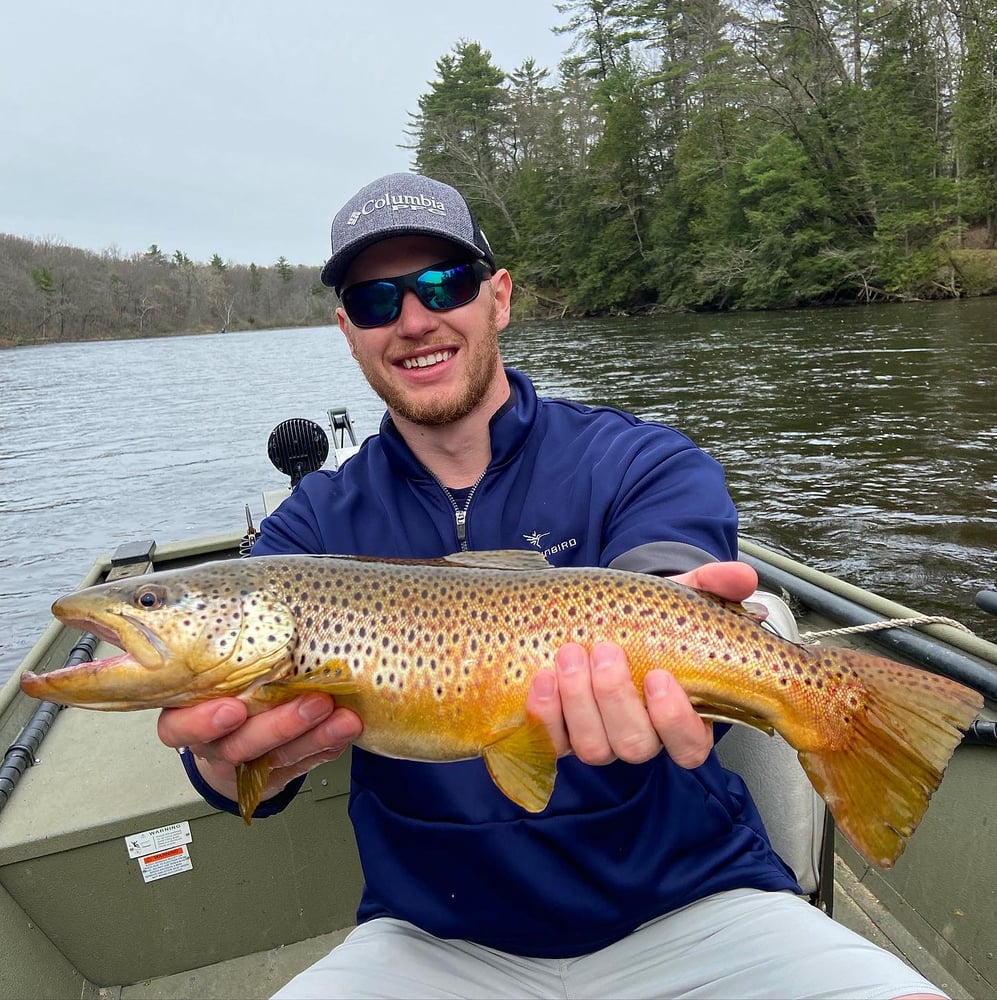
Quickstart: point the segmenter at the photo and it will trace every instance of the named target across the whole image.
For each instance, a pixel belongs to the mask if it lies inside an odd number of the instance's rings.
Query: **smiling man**
[[[605,642],[588,649],[568,642],[534,681],[525,708],[545,724],[562,758],[552,799],[544,812],[528,814],[498,791],[480,759],[433,765],[353,750],[350,812],[366,879],[355,930],[342,945],[283,988],[280,997],[509,997],[519,996],[876,997],[941,994],[903,963],[836,924],[801,898],[792,873],[773,850],[744,782],[719,766],[713,736],[671,674],[652,670],[638,693],[621,648]],[[263,526],[253,554],[328,553],[430,559],[460,550],[535,548],[559,566],[608,566],[667,575],[735,601],[748,597],[757,583],[752,569],[737,561],[737,516],[718,464],[681,433],[616,410],[541,397],[525,374],[502,366],[498,336],[509,323],[512,286],[463,197],[454,188],[417,174],[392,174],[350,197],[332,224],[332,254],[321,277],[340,294],[337,321],[367,379],[387,405],[380,429],[341,469],[307,475]],[[311,694],[248,719],[242,702],[226,699],[161,713],[159,732],[164,743],[180,748],[189,777],[210,803],[236,813],[234,765],[266,755],[274,766],[258,817],[284,809],[314,765],[338,757],[363,729],[361,719],[325,695]]]

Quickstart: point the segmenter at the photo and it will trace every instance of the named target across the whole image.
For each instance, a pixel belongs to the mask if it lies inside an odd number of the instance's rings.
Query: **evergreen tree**
[[[986,232],[986,247],[997,248],[997,2],[993,0],[967,0],[965,7],[967,25],[961,79],[955,109],[956,150],[959,176],[960,215],[972,222],[983,221]]]

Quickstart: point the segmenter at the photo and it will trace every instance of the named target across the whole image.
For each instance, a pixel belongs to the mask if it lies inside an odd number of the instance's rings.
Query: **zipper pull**
[[[466,548],[466,523],[467,513],[466,509],[455,509],[455,518],[457,533],[457,538],[462,550]]]

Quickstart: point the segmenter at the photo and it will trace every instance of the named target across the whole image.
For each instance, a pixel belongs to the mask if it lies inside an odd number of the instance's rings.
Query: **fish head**
[[[255,560],[230,560],[97,585],[62,596],[52,605],[52,613],[67,626],[89,631],[123,650],[120,656],[67,667],[41,675],[23,674],[20,685],[29,695],[59,703],[106,710],[124,710],[192,704],[224,695],[247,696],[254,688],[282,672],[290,665],[296,640],[295,615],[266,587],[266,579],[253,564]]]

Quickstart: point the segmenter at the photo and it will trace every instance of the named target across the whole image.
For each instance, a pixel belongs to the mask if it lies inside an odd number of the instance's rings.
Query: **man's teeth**
[[[407,369],[419,368],[423,368],[431,366],[447,360],[453,356],[455,352],[451,351],[446,351],[418,357],[416,358],[407,358],[402,361],[402,366]]]

